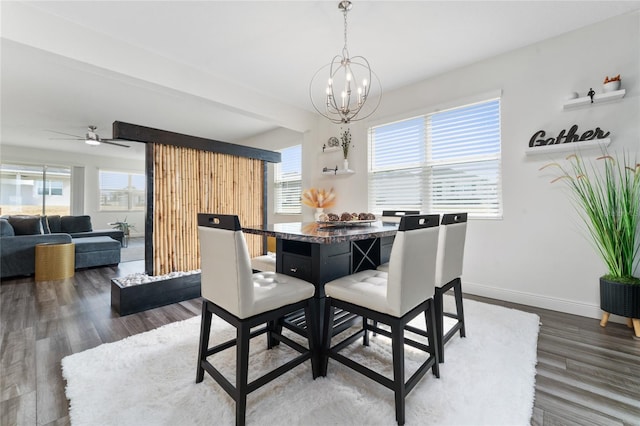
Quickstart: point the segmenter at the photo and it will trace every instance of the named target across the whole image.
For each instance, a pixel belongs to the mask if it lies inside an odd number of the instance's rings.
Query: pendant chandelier
[[[344,17],[344,46],[341,54],[335,56],[330,63],[320,68],[314,75],[310,84],[309,91],[312,104],[317,112],[334,123],[338,124],[342,123],[346,124],[366,118],[373,114],[380,104],[381,96],[381,85],[376,75],[372,70],[367,59],[362,56],[350,57],[347,46],[347,14],[352,6],[351,1],[341,1],[338,6]]]

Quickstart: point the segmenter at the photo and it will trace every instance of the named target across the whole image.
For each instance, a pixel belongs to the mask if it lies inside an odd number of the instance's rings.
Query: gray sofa
[[[0,278],[35,274],[35,245],[45,243],[75,243],[75,269],[118,264],[120,260],[120,249],[124,235],[122,231],[109,229],[103,230],[93,230],[89,216],[4,216],[0,218]]]

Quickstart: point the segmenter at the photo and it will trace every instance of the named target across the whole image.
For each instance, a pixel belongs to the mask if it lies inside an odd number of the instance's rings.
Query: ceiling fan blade
[[[51,130],[46,130],[46,131],[55,133],[63,135],[72,136],[81,140],[82,136],[70,134],[62,132],[55,131]]]
[[[102,139],[99,141],[102,143],[114,145],[126,148],[130,148],[130,146],[122,144],[115,142],[112,141],[114,140],[106,139],[108,140]]]

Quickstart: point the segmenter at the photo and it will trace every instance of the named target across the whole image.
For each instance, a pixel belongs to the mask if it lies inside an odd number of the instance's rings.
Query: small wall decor
[[[603,91],[606,93],[619,90],[621,85],[621,78],[619,73],[617,76],[610,78],[607,75],[603,83]]]
[[[605,139],[610,135],[610,131],[605,132],[597,126],[594,130],[588,130],[578,135],[578,126],[574,124],[568,131],[565,129],[561,130],[556,138],[551,137],[549,138],[544,138],[547,134],[545,130],[540,130],[534,133],[529,142],[529,147],[545,146],[547,145],[571,143],[594,140],[597,139]]]
[[[590,88],[590,89],[587,94],[587,96],[589,96],[591,100],[591,103],[593,103],[594,96],[595,94],[595,90],[594,92],[593,88]]]

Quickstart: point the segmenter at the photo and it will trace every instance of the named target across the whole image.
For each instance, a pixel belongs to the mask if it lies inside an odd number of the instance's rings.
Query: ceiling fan
[[[96,133],[97,127],[93,125],[89,125],[88,130],[84,137],[79,136],[51,130],[48,130],[51,132],[74,137],[74,139],[64,138],[49,138],[55,140],[83,140],[86,144],[91,145],[99,145],[102,143],[119,146],[126,148],[130,148],[130,146],[115,142],[119,139],[103,139]]]

